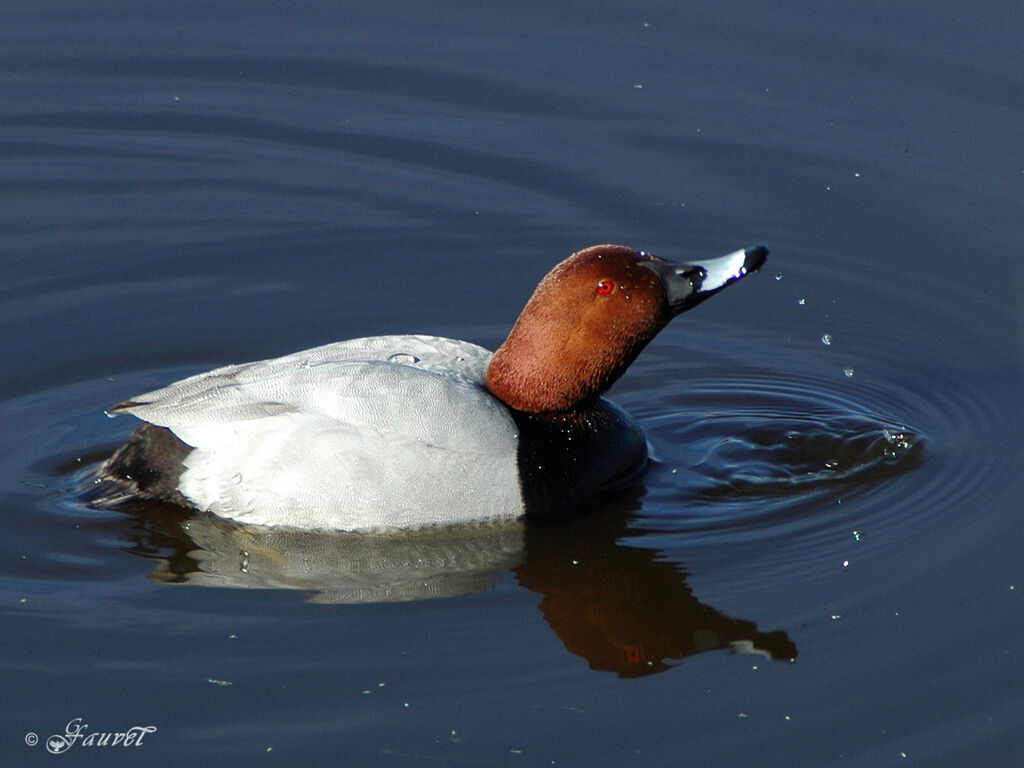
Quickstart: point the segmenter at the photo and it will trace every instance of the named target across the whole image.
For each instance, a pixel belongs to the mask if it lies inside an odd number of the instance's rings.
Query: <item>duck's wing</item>
[[[430,336],[384,336],[338,342],[279,358],[223,367],[178,381],[166,387],[131,398],[107,410],[113,414],[128,413],[150,423],[170,429],[183,441],[194,446],[197,434],[217,425],[265,419],[291,414],[368,429],[392,432],[446,447],[473,450],[471,424],[505,412],[501,405],[482,387],[491,352],[471,343]]]

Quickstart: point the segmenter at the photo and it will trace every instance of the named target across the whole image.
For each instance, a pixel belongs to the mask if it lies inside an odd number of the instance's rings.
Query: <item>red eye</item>
[[[604,279],[597,284],[596,291],[599,295],[605,296],[611,294],[614,290],[614,282],[609,279]]]

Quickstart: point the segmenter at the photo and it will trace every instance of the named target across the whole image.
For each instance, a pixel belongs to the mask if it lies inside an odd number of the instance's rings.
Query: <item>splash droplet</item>
[[[798,300],[798,305],[802,306],[806,305],[806,299],[802,297]]]
[[[783,277],[783,273],[781,272],[776,272],[773,278],[777,281],[781,281]]]
[[[830,334],[826,333],[821,336],[821,341],[824,345],[829,346],[833,343],[833,338]]]
[[[844,375],[848,378],[852,378],[854,374],[854,367],[845,367],[843,370]]]
[[[896,458],[900,456],[912,448],[915,442],[914,438],[906,432],[902,430],[885,428],[882,432],[884,438],[888,444],[884,452],[887,457]]]

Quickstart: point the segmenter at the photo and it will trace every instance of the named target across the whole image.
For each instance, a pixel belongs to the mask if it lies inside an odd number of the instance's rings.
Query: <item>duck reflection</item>
[[[121,509],[135,516],[132,552],[158,561],[149,578],[161,583],[251,589],[288,589],[308,592],[311,603],[366,603],[399,602],[453,596],[489,590],[499,576],[520,564],[523,551],[523,530],[520,521],[373,534],[314,531],[247,526],[204,513],[187,512],[177,506],[143,501]]]
[[[516,571],[520,585],[543,596],[539,606],[544,618],[569,651],[585,659],[592,669],[613,671],[624,677],[638,677],[670,669],[669,662],[705,651],[727,649],[736,652],[756,652],[778,660],[795,660],[798,649],[784,631],[760,632],[754,622],[730,617],[696,599],[686,582],[686,572],[654,550],[621,543],[627,533],[627,518],[621,514],[592,516],[527,527],[525,537],[525,558]]]
[[[517,520],[508,522],[382,534],[359,534],[282,530],[244,526],[206,514],[186,513],[176,507],[147,503],[128,510],[135,518],[132,552],[158,561],[150,577],[162,583],[241,588],[302,590],[309,592],[311,601],[329,603],[397,602],[468,594],[490,589],[500,576],[513,571],[521,586],[541,596],[540,609],[545,620],[570,652],[584,658],[593,669],[612,671],[626,678],[647,675],[670,669],[672,662],[700,652],[721,649],[758,652],[777,660],[793,660],[798,652],[785,631],[761,632],[753,622],[730,617],[699,601],[686,583],[686,572],[654,550],[622,543],[630,533],[628,512],[611,510],[558,521]]]

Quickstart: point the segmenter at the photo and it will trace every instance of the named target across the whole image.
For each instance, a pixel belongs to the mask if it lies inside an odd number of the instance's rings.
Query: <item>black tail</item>
[[[145,423],[136,429],[100,470],[100,479],[106,483],[89,502],[99,506],[110,507],[136,499],[156,499],[187,507],[192,506],[178,490],[178,481],[184,469],[183,460],[194,449],[182,442],[168,429]]]

